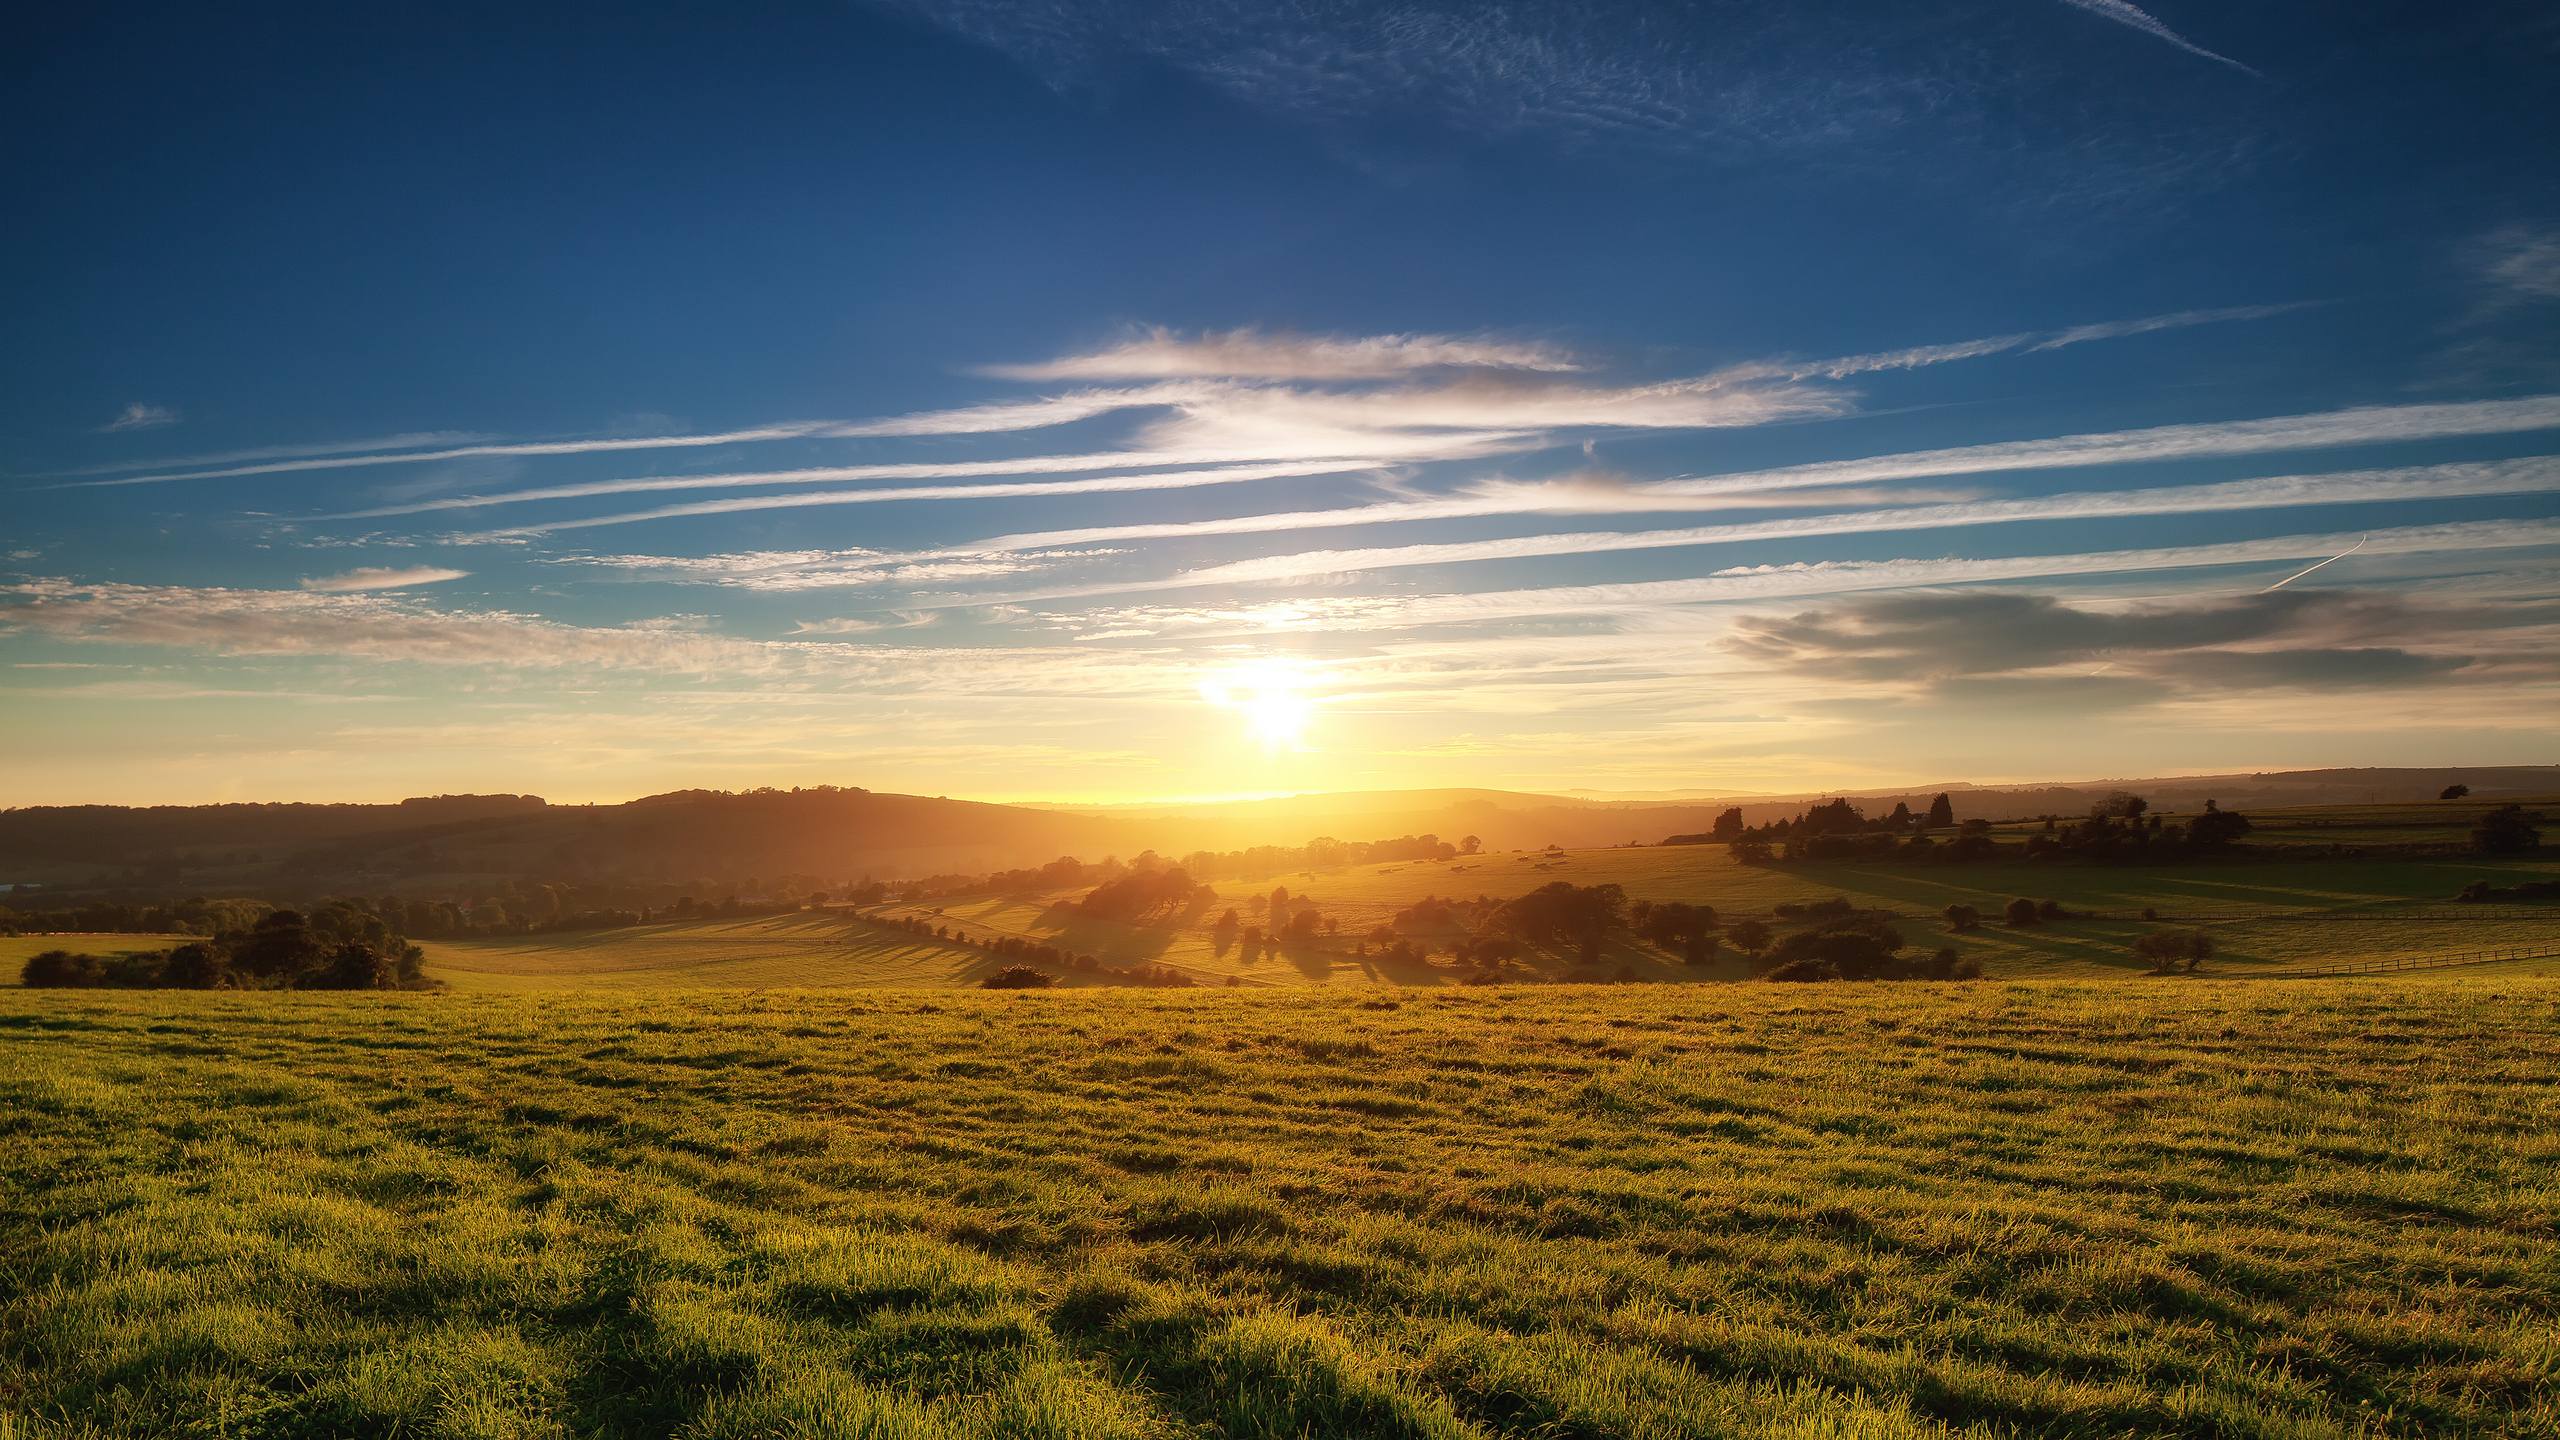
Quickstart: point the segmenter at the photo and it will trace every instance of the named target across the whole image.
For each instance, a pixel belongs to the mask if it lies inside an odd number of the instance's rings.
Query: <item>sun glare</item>
[[[1202,683],[1200,688],[1203,698],[1215,706],[1236,712],[1244,722],[1245,733],[1269,752],[1302,748],[1316,702],[1307,694],[1307,679],[1297,667],[1281,662],[1260,662],[1236,668]]]

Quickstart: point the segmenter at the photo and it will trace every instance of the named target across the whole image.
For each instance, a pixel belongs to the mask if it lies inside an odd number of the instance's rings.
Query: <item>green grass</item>
[[[841,913],[812,911],[789,915],[657,924],[611,930],[501,939],[427,942],[427,974],[465,991],[602,990],[642,991],[695,986],[903,987],[973,983],[1001,966],[972,950],[856,921]]]
[[[1916,946],[1954,945],[2001,978],[2099,978],[2138,972],[2129,945],[2151,925],[2136,918],[2145,907],[2212,932],[2221,950],[2216,967],[2237,974],[2480,950],[2547,948],[2560,942],[2560,905],[2456,905],[2450,897],[2475,878],[2505,885],[2560,876],[2560,858],[2487,862],[2476,859],[2267,860],[2165,867],[1841,864],[1760,868],[1737,866],[1721,845],[1498,853],[1441,863],[1405,863],[1222,881],[1216,906],[1178,921],[1134,926],[1085,917],[1071,907],[1085,890],[965,897],[888,912],[924,915],[980,936],[1016,934],[1123,965],[1165,963],[1211,985],[1451,985],[1459,976],[1443,966],[1390,964],[1352,954],[1354,937],[1425,895],[1509,897],[1553,880],[1620,884],[1633,899],[1705,901],[1730,919],[1769,914],[1778,903],[1839,897],[1909,915],[1903,931]],[[462,990],[971,986],[1001,965],[979,951],[864,922],[848,912],[811,912],[776,917],[672,923],[577,934],[429,943],[428,973]],[[1343,930],[1335,939],[1250,958],[1212,933],[1217,910],[1234,904],[1252,921],[1275,884],[1312,895]],[[1990,916],[2017,895],[2115,916],[2014,931],[1996,924],[1967,936],[1947,935],[1935,917],[1949,903],[1971,903]],[[1736,952],[1694,969],[1621,935],[1602,958],[1651,982],[1742,979],[1749,967]],[[1544,974],[1566,974],[1572,957],[1547,956]]]
[[[1053,906],[1082,892],[964,898],[897,910],[959,921],[974,933],[1018,933],[1119,962],[1169,962],[1209,979],[1271,984],[1345,982],[1448,983],[1448,971],[1411,967],[1398,970],[1350,956],[1351,940],[1425,894],[1508,897],[1554,880],[1620,884],[1633,899],[1708,902],[1728,919],[1768,915],[1780,903],[1840,897],[1911,916],[1903,931],[1915,945],[1953,945],[2001,977],[2093,977],[2137,972],[2128,947],[2152,925],[2137,918],[2145,908],[2213,932],[2225,967],[2240,972],[2487,949],[2538,948],[2560,943],[2560,905],[2456,905],[2451,897],[2475,878],[2502,884],[2560,876],[2560,858],[2488,862],[2475,859],[2270,860],[2155,867],[2096,867],[2067,864],[1741,866],[1722,845],[1493,854],[1440,863],[1406,863],[1220,883],[1218,907],[1180,922],[1133,927],[1086,919]],[[1248,962],[1211,933],[1216,909],[1234,903],[1250,922],[1275,884],[1313,896],[1345,933],[1334,941]],[[1946,934],[1935,917],[1949,904],[1970,903],[1991,917],[2020,896],[2116,916],[2015,931],[1996,924],[1964,937]],[[1733,979],[1746,971],[1738,955],[1695,971],[1622,937],[1605,955],[1606,965],[1631,964],[1646,980]]]
[[[407,995],[0,993],[0,1434],[53,1436],[1344,1437],[2550,1436],[2560,1416],[2560,983],[2476,977],[2365,982],[1529,988],[1445,991]]]
[[[15,985],[26,961],[38,954],[55,950],[110,956],[131,953],[157,953],[202,937],[172,934],[105,933],[56,933],[52,934],[0,935],[0,985]]]

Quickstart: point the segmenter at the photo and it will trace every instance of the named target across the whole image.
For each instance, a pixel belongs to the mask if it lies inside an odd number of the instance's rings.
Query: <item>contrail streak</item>
[[[2324,567],[2361,550],[2370,538],[2369,534],[2359,538],[2355,545],[2338,554],[2322,560],[2296,573],[2265,587],[2260,593],[2268,593],[2282,588]]]

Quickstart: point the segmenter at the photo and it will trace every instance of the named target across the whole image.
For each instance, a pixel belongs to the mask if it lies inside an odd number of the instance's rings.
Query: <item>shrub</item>
[[[2039,912],[2036,902],[2022,897],[2011,899],[2004,908],[2004,920],[2010,927],[2026,927],[2036,924]]]
[[[2132,946],[2133,956],[2149,963],[2151,974],[2193,973],[2214,954],[2215,947],[2213,939],[2202,930],[2159,930],[2147,933],[2137,939]]]
[[[1967,904],[1950,904],[1943,910],[1942,914],[1950,930],[1956,933],[1967,933],[1980,928],[1981,916],[1977,907]]]
[[[1801,983],[1835,981],[1843,978],[1837,970],[1825,962],[1812,959],[1797,959],[1782,964],[1766,973],[1762,978],[1769,981],[1787,983]]]
[[[1815,961],[1841,977],[1850,979],[1899,978],[1907,968],[1896,958],[1905,943],[1900,933],[1880,920],[1838,922],[1821,928],[1788,936],[1773,948],[1771,955],[1781,968],[1795,961]]]
[[[76,988],[97,986],[104,983],[104,963],[98,956],[51,949],[33,956],[23,966],[21,984],[30,988]]]
[[[1013,965],[1002,968],[982,980],[982,988],[1004,990],[1046,988],[1055,984],[1055,977],[1028,965]]]
[[[2474,848],[2483,854],[2517,854],[2540,848],[2541,836],[2535,824],[2544,817],[2525,811],[2519,804],[2508,804],[2489,811],[2480,820],[2472,833]]]
[[[2050,898],[2037,903],[2037,916],[2040,921],[2051,922],[2064,918],[2066,912],[2058,902]]]

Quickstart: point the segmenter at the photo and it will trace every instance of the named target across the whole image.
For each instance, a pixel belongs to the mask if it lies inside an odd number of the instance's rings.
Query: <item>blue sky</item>
[[[529,16],[498,8],[65,11],[40,17],[0,64],[14,222],[0,232],[10,323],[1,353],[0,790],[21,801],[388,797],[467,788],[607,799],[684,785],[839,783],[993,798],[1110,799],[1404,785],[1740,790],[2350,764],[2547,762],[2560,506],[2560,181],[2548,98],[2560,27],[2539,5],[2148,5],[2076,0],[1909,6],[1230,6],[920,1]]]

